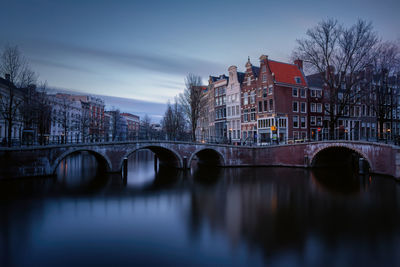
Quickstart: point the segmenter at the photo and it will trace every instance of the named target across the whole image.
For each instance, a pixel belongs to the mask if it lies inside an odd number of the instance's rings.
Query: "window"
[[[325,110],[325,114],[329,114],[330,110],[330,104],[325,104],[325,108],[324,106]]]
[[[317,124],[318,126],[322,126],[322,117],[317,117]]]
[[[251,92],[251,96],[250,103],[252,104],[256,103],[255,102],[256,95],[254,90],[252,91]]]
[[[244,122],[248,122],[248,109],[245,109],[244,112]]]
[[[256,117],[255,114],[256,110],[257,109],[253,108],[252,107],[250,116],[251,118],[250,117],[251,121],[255,121]]]
[[[316,90],[311,89],[310,91],[311,97],[316,97]]]
[[[263,88],[263,97],[267,97],[267,88]]]
[[[301,84],[301,78],[299,77],[295,77],[295,81],[297,84]]]
[[[262,101],[259,101],[258,104],[258,112],[262,112]]]
[[[294,97],[298,97],[298,88],[293,88],[292,91],[292,96]]]
[[[314,116],[310,116],[310,123],[312,126],[316,125],[316,117]]]
[[[231,106],[233,107],[230,107],[232,111],[231,112],[232,116],[235,116],[235,106]]]
[[[271,111],[275,108],[274,107],[273,99],[270,99],[269,102],[269,111]]]
[[[239,105],[237,105],[236,108],[236,114],[239,115],[240,115],[239,110]]]
[[[293,101],[293,112],[298,112],[298,102],[297,101]]]
[[[302,88],[300,90],[300,97],[302,98],[306,98],[306,89]]]
[[[301,120],[301,128],[306,128],[306,117],[303,117],[302,115]]]
[[[246,91],[244,94],[244,105],[247,105],[248,103],[248,94]]]
[[[247,85],[250,86],[251,84],[251,77],[247,77]]]
[[[299,127],[298,116],[293,116],[293,126],[294,128],[298,128]]]
[[[300,109],[301,113],[306,113],[306,102],[301,102],[300,105]]]
[[[316,104],[314,103],[312,103],[310,104],[311,108],[311,112],[316,112]]]
[[[267,76],[268,75],[264,74],[262,76],[262,82],[265,82],[263,83],[267,82]]]
[[[264,100],[264,111],[267,111],[268,110],[267,105],[268,107],[268,101],[266,100]]]
[[[231,116],[231,107],[228,107],[228,116]]]
[[[317,105],[317,112],[320,112],[318,113],[322,112],[322,105],[323,104],[319,103]]]
[[[272,84],[269,88],[269,90],[268,94],[270,94],[270,96],[273,92],[273,88]]]

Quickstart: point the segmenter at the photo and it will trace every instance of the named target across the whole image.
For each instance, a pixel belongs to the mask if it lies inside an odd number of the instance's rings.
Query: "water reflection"
[[[293,168],[212,168],[208,166],[198,166],[186,172],[168,168],[154,169],[154,159],[151,153],[143,151],[130,158],[128,176],[126,181],[118,174],[106,175],[97,169],[98,165],[89,154],[77,155],[78,159],[70,157],[61,167],[56,178],[0,182],[0,237],[0,266],[60,266],[83,265],[164,265],[182,266],[207,265],[251,266],[351,266],[355,265],[374,266],[400,266],[400,229],[400,187],[393,180],[377,176],[359,176],[319,169],[311,171]],[[89,169],[81,170],[80,165]]]

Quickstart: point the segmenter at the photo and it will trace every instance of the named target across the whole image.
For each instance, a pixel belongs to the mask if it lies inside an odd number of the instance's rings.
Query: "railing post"
[[[157,155],[154,155],[154,168],[155,172],[157,172],[158,166],[158,159]]]
[[[185,155],[183,158],[183,169],[186,170],[188,168],[187,163],[187,158]]]
[[[364,174],[365,172],[365,165],[364,158],[359,158],[359,174]]]
[[[128,167],[128,158],[125,157],[123,160],[123,178],[126,179],[127,179]]]

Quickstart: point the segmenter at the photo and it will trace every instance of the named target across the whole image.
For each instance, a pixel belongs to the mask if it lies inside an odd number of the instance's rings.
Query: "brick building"
[[[257,97],[257,110],[258,114],[257,123],[257,139],[258,143],[272,143],[285,142],[292,139],[307,139],[308,125],[307,86],[302,70],[302,61],[296,60],[294,65],[267,59],[269,58],[265,55],[260,56],[260,72],[257,83],[258,92]]]
[[[242,142],[245,143],[255,142],[257,139],[257,131],[256,102],[256,94],[258,85],[257,81],[259,73],[259,68],[252,65],[249,58],[246,64],[246,69],[243,80],[241,88],[241,122]]]
[[[139,132],[140,118],[139,116],[128,113],[121,113],[121,117],[122,116],[126,119],[127,125],[127,139],[130,140],[134,140],[138,139]]]

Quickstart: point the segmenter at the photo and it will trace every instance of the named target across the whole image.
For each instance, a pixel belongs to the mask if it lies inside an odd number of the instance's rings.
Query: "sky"
[[[249,55],[253,64],[258,64],[258,59],[261,54],[266,54],[271,59],[289,62],[292,51],[296,46],[296,40],[305,36],[306,31],[323,19],[334,18],[345,25],[351,25],[359,18],[372,22],[379,36],[384,40],[400,41],[400,0],[320,1],[268,1],[232,0],[228,1],[156,0],[139,1],[71,0],[0,0],[0,23],[1,27],[0,40],[0,48],[6,44],[17,45],[29,61],[33,70],[39,74],[39,80],[46,81],[50,87],[98,95],[115,96],[112,106],[119,106],[119,98],[128,98],[157,106],[151,115],[161,116],[164,110],[160,107],[183,91],[185,76],[189,73],[200,75],[206,85],[209,75],[217,75],[227,73],[228,66],[235,65],[242,71]],[[134,107],[133,101],[129,111],[143,113],[142,107]]]

